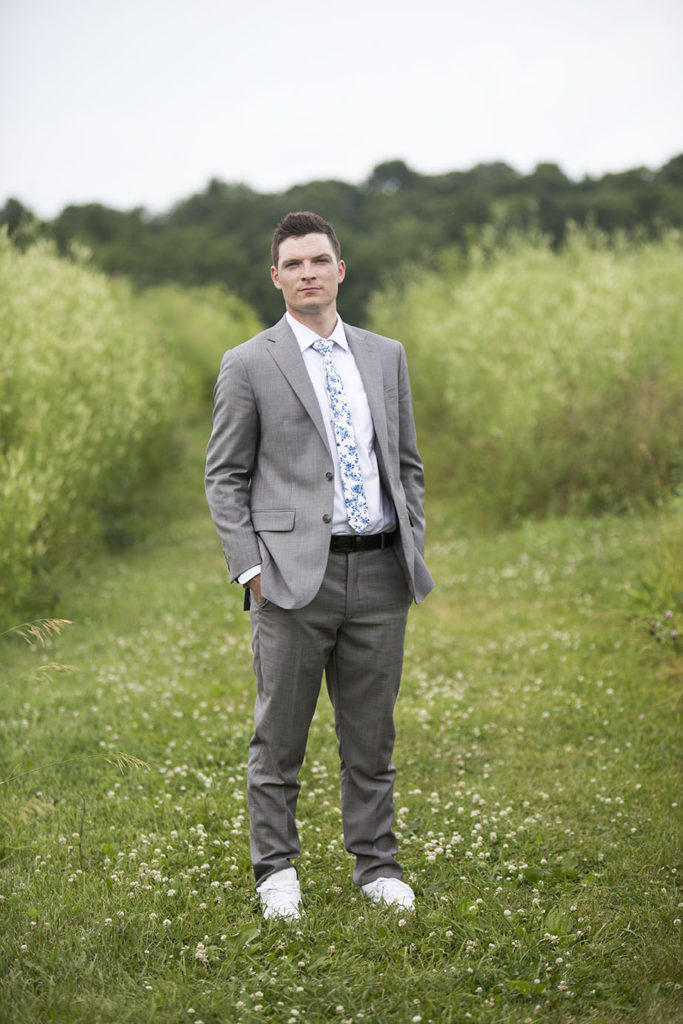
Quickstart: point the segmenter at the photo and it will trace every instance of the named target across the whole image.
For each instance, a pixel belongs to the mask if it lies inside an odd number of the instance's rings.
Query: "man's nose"
[[[315,276],[316,269],[314,264],[305,262],[303,266],[303,276],[308,278],[309,277]]]

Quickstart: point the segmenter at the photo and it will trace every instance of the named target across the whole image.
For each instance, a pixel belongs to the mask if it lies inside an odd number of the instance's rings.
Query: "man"
[[[341,763],[342,817],[346,849],[356,857],[353,879],[373,901],[413,909],[414,893],[402,880],[393,823],[393,710],[400,682],[405,626],[410,600],[421,601],[434,585],[424,563],[423,469],[417,448],[405,354],[400,343],[342,324],[336,309],[338,288],[346,274],[334,228],[315,213],[290,213],[277,227],[273,238],[271,278],[284,297],[286,312],[281,322],[225,354],[216,386],[213,428],[207,451],[206,492],[232,578],[247,587],[257,692],[247,777],[252,861],[264,917],[295,919],[301,915],[301,896],[294,861],[300,850],[295,820],[299,772],[324,671],[334,711]]]

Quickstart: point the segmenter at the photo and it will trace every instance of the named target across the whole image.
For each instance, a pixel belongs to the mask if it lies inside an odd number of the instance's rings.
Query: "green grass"
[[[0,639],[2,667],[0,779],[18,772],[0,788],[0,1021],[13,1022],[324,1022],[677,1021],[681,1015],[679,786],[676,776],[682,661],[675,637],[658,641],[649,631],[650,614],[659,616],[657,574],[681,528],[680,506],[656,517],[552,520],[486,536],[459,529],[446,505],[432,505],[429,559],[439,587],[410,617],[403,687],[397,713],[397,825],[406,876],[417,892],[418,912],[405,918],[368,904],[350,881],[352,864],[341,841],[336,745],[328,702],[321,698],[304,769],[299,816],[303,850],[299,866],[307,916],[297,925],[263,923],[258,912],[249,867],[245,772],[253,693],[248,623],[235,588],[230,589],[201,489],[201,457],[192,446],[183,474],[167,482],[164,527],[139,548],[96,561],[82,579],[65,585],[59,615],[74,621],[44,649],[11,636]],[[119,750],[147,762],[149,770],[110,764]],[[680,608],[666,624],[681,626]]]

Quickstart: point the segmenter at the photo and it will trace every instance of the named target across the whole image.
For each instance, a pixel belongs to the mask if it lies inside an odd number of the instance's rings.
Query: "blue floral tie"
[[[334,432],[337,446],[343,491],[349,524],[356,533],[360,533],[369,526],[370,519],[367,500],[360,470],[357,444],[342,380],[332,360],[331,354],[334,342],[329,339],[319,339],[313,343],[312,348],[322,356],[326,387],[333,419]]]

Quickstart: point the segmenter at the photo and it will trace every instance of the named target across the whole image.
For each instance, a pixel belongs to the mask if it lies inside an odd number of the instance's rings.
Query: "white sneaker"
[[[398,910],[402,909],[413,911],[415,903],[415,894],[409,885],[394,877],[380,877],[375,880],[362,886],[363,892],[374,902],[378,903],[383,902]]]
[[[257,887],[264,919],[278,919],[295,920],[301,917],[302,912],[300,908],[301,900],[300,886],[295,868],[291,867],[279,871],[269,876]]]

